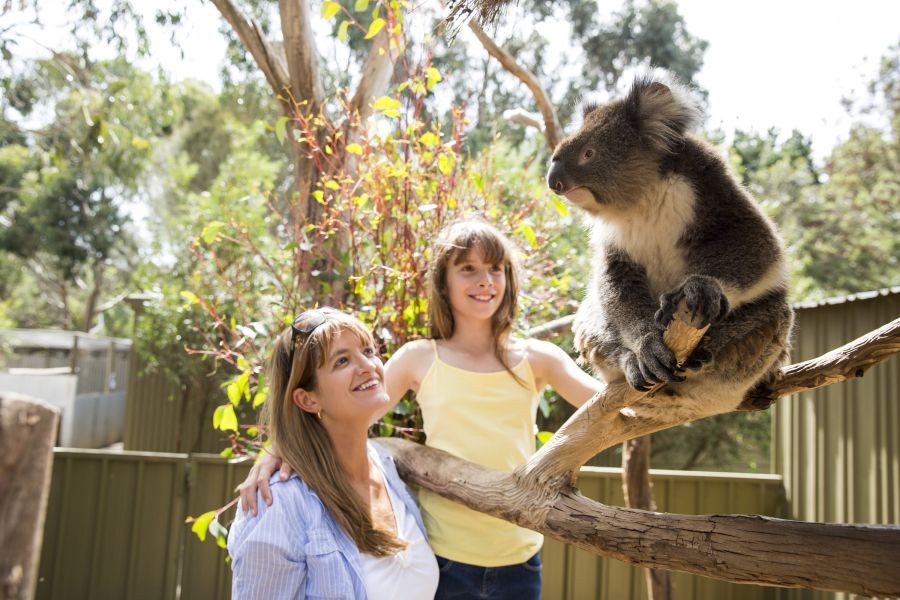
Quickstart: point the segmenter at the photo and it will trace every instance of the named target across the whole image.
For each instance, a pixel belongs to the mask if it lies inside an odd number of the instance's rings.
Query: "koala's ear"
[[[699,105],[690,90],[670,77],[650,76],[637,77],[625,101],[625,107],[629,117],[636,125],[647,142],[662,151],[673,151],[679,144],[686,132],[701,122],[702,114]]]
[[[594,111],[600,107],[597,103],[587,103],[582,106],[582,118],[583,120],[587,118],[589,114],[590,114]]]

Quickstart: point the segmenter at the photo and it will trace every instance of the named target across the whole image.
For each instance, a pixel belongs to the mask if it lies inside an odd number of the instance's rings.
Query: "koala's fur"
[[[574,326],[576,348],[608,381],[625,378],[632,387],[643,390],[658,382],[666,382],[665,393],[653,402],[662,409],[683,411],[692,418],[736,409],[752,386],[767,386],[785,359],[793,315],[788,301],[784,250],[773,225],[729,171],[724,161],[705,143],[687,132],[700,121],[701,112],[690,91],[665,73],[655,72],[637,78],[627,96],[602,106],[586,108],[581,129],[560,142],[553,155],[547,185],[590,214],[595,268],[585,299],[578,310]],[[681,298],[686,300],[698,324],[713,323],[695,352],[679,370],[661,335]]]

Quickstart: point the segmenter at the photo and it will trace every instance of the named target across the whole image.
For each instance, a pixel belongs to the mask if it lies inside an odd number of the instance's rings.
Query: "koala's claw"
[[[683,370],[699,370],[706,364],[712,360],[712,353],[708,350],[702,347],[698,346],[683,363],[680,368]]]
[[[636,359],[643,381],[651,385],[668,382],[677,381],[679,377],[676,372],[677,366],[676,358],[669,348],[664,343],[661,331],[654,331],[644,336],[641,340]]]
[[[660,295],[660,307],[656,312],[654,316],[656,323],[664,329],[672,319],[680,303],[683,299],[691,315],[691,320],[701,328],[709,324],[717,322],[726,316],[731,308],[727,298],[717,283],[709,277],[691,276],[682,285],[670,292]]]
[[[643,392],[648,391],[652,388],[653,384],[647,382],[642,373],[636,356],[632,354],[625,362],[623,370],[625,374],[626,380],[629,385],[636,390]]]

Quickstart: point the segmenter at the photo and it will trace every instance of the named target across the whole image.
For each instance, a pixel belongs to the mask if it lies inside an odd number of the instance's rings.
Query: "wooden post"
[[[9,392],[0,392],[0,541],[0,600],[31,600],[34,596],[53,459],[53,448],[59,421],[59,409],[42,401]]]

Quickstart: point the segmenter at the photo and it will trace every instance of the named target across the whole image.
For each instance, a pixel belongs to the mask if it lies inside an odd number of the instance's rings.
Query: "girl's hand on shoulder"
[[[274,453],[274,449],[263,450],[262,455],[253,466],[244,481],[240,486],[241,506],[245,515],[248,511],[255,517],[257,513],[257,490],[260,494],[267,506],[271,506],[273,501],[269,484],[269,480],[275,472],[280,470],[280,477],[282,481],[287,480],[293,472],[290,466]]]

